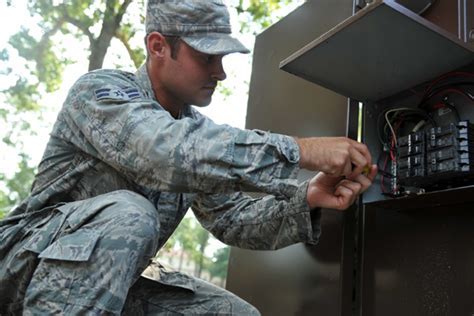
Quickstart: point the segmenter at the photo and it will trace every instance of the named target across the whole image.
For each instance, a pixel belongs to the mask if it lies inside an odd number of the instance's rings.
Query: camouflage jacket
[[[13,211],[7,220],[17,217],[23,218],[37,211],[56,204],[85,199],[115,190],[124,189],[139,193],[155,204],[160,220],[160,247],[168,239],[190,206],[204,227],[224,243],[251,249],[274,249],[298,242],[316,243],[319,236],[319,210],[309,210],[305,199],[307,183],[298,184],[296,178],[298,172],[299,150],[293,138],[278,134],[237,129],[226,125],[218,125],[191,107],[186,108],[179,119],[173,118],[155,99],[146,68],[142,66],[135,74],[114,70],[97,70],[82,76],[71,88],[54,126],[29,198]],[[241,192],[261,192],[269,194],[261,198],[252,198]]]

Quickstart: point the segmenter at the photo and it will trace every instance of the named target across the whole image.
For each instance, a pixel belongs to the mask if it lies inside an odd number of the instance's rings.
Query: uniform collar
[[[144,63],[136,72],[135,74],[137,83],[144,89],[147,94],[147,96],[151,98],[156,101],[157,101],[155,97],[155,96],[147,70],[146,63]]]

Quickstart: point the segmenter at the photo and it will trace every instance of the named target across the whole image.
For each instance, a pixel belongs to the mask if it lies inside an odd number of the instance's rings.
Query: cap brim
[[[223,55],[233,53],[242,53],[246,54],[250,52],[239,40],[233,37],[228,34],[222,33],[205,33],[207,34],[202,34],[190,36],[182,36],[181,39],[194,49],[198,51],[206,54],[217,55]]]

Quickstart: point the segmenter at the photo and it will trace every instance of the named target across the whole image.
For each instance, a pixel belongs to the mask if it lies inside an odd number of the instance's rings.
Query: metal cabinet
[[[367,143],[375,158],[382,150],[376,134],[377,117],[387,109],[399,104],[414,104],[417,97],[412,91],[420,91],[437,76],[458,69],[474,73],[474,47],[469,36],[474,20],[474,2],[470,0],[440,0],[422,17],[393,1],[375,1],[356,13],[355,8],[359,1],[345,0],[321,0],[308,2],[258,36],[255,49],[247,118],[247,128],[257,128],[297,136],[349,136],[355,138],[359,127],[363,141]],[[254,305],[265,315],[470,315],[474,313],[472,298],[474,291],[474,225],[474,186],[469,183],[461,187],[436,190],[418,196],[389,197],[381,191],[379,177],[357,206],[345,212],[323,210],[322,237],[319,245],[312,247],[300,244],[272,252],[233,249],[229,263],[228,288]],[[471,107],[461,108],[461,116],[474,121],[474,101]],[[309,173],[300,173],[301,180],[310,177]]]

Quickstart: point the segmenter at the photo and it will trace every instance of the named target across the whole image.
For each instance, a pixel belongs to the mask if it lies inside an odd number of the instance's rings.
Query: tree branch
[[[116,25],[120,25],[122,19],[128,7],[132,1],[133,0],[125,0],[123,4],[121,6],[118,11],[115,19],[116,21]]]
[[[141,65],[141,60],[137,60],[134,50],[131,47],[129,43],[129,39],[125,34],[125,33],[118,30],[116,33],[116,37],[120,40],[126,49],[128,53],[136,68],[140,67]]]
[[[94,41],[91,46],[91,54],[90,59],[89,70],[97,69],[102,67],[103,61],[108,48],[113,37],[118,35],[116,34],[120,28],[121,21],[128,7],[132,0],[125,0],[123,4],[119,8],[118,12],[115,11],[116,3],[118,3],[118,0],[106,0],[106,8],[104,14],[101,31],[98,37]]]
[[[64,20],[69,23],[75,26],[76,27],[86,35],[91,43],[95,40],[93,35],[90,31],[88,26],[84,22],[77,19],[75,19],[68,15],[67,12],[64,12]]]
[[[63,19],[59,19],[50,30],[46,31],[42,36],[40,41],[38,42],[38,46],[41,47],[48,41],[50,37],[54,35],[60,28],[64,22],[64,20]]]

